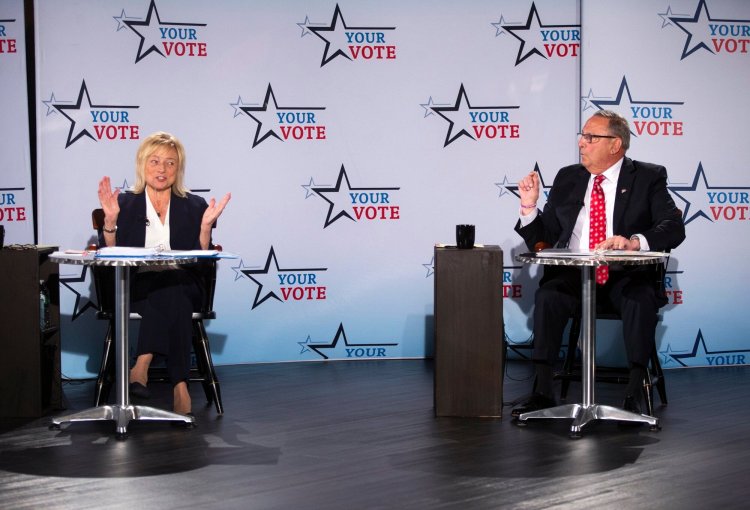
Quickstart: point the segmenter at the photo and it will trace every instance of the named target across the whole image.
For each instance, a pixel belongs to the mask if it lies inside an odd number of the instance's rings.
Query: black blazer
[[[180,197],[172,193],[170,201],[170,245],[173,250],[184,250],[201,249],[199,237],[202,217],[207,207],[206,201],[201,197],[189,193],[184,197]],[[137,194],[127,192],[119,194],[118,201],[121,210],[117,221],[116,246],[141,247],[145,246],[146,224],[146,197],[145,192]],[[100,244],[105,245],[101,239]]]
[[[648,242],[651,251],[668,251],[678,246],[685,238],[685,229],[681,211],[676,206],[667,189],[667,170],[662,166],[632,160],[626,157],[623,161],[617,185],[613,217],[613,233],[627,238],[635,234],[642,234]],[[543,242],[555,247],[567,247],[577,218],[583,205],[590,174],[581,164],[563,167],[555,177],[545,208],[529,225],[522,227],[519,220],[514,228],[524,239],[528,248],[533,251],[536,243]]]

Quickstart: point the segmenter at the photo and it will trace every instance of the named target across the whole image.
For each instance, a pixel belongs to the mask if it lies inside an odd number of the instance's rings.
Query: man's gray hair
[[[602,117],[608,119],[608,123],[609,135],[616,136],[622,140],[623,148],[625,152],[629,149],[630,143],[630,130],[628,121],[624,117],[613,111],[609,110],[600,110],[593,114],[594,117]]]

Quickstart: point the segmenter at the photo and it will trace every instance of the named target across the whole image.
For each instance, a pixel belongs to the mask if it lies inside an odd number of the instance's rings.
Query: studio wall
[[[26,51],[26,36],[23,0],[4,0],[0,7],[0,81],[2,88],[0,95],[0,111],[3,117],[3,132],[0,138],[0,223],[5,229],[4,244],[34,244],[34,227],[29,138],[29,118],[27,104]]]
[[[659,329],[658,347],[664,367],[742,363],[750,342],[742,333],[748,321],[737,314],[743,276],[741,248],[716,259],[717,239],[733,239],[746,248],[742,219],[747,216],[747,176],[738,153],[748,77],[746,42],[750,5],[738,0],[653,2],[579,1],[368,2],[294,1],[275,2],[134,0],[118,2],[35,2],[38,153],[39,242],[82,249],[92,238],[89,215],[97,206],[96,183],[105,174],[122,189],[134,183],[134,156],[140,140],[157,129],[175,133],[187,147],[187,185],[205,199],[233,194],[213,236],[238,259],[221,261],[215,306],[219,317],[209,324],[215,363],[238,363],[373,358],[419,358],[432,355],[433,251],[434,243],[453,243],[456,223],[475,223],[478,243],[502,245],[505,257],[504,282],[505,333],[511,343],[528,340],[537,272],[513,261],[524,248],[512,229],[518,215],[517,180],[534,169],[548,187],[560,167],[577,161],[576,132],[597,108],[617,109],[631,121],[634,134],[630,157],[667,165],[672,194],[685,215],[688,239],[670,258],[670,301]],[[88,270],[62,265],[63,371],[70,377],[96,372],[105,326],[93,318],[97,304]],[[616,356],[617,340],[601,354]]]

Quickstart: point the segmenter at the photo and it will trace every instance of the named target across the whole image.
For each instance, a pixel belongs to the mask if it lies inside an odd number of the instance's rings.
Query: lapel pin
[[[627,189],[622,188],[620,192],[621,194],[627,192]]]

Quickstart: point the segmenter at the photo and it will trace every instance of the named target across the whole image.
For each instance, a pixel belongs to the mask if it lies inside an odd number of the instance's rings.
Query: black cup
[[[456,242],[457,248],[462,249],[470,249],[474,247],[475,237],[475,226],[467,224],[456,225]]]

